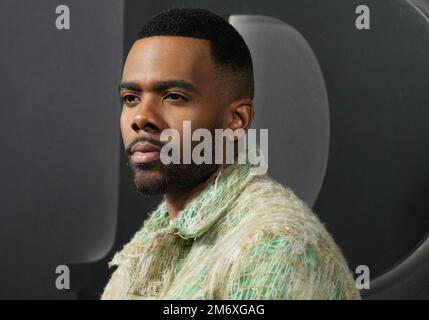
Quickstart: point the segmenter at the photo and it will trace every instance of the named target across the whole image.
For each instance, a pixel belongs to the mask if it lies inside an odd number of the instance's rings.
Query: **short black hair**
[[[249,49],[241,35],[238,32],[227,20],[207,10],[195,8],[177,8],[160,13],[155,16],[143,26],[141,30],[138,34],[138,39],[156,36],[180,36],[208,40],[211,45],[211,56],[216,66],[231,73],[236,77],[242,92],[253,99],[254,93],[254,84],[252,58]]]

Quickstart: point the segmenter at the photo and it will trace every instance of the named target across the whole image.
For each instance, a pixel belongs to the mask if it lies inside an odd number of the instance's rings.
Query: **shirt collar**
[[[228,211],[234,200],[241,192],[252,177],[249,173],[251,167],[249,163],[237,164],[227,166],[212,177],[210,179],[206,187],[193,198],[178,215],[174,220],[170,220],[165,201],[162,202],[152,216],[153,220],[157,221],[157,230],[165,228],[167,232],[171,232],[185,239],[196,239],[206,232],[217,221]]]

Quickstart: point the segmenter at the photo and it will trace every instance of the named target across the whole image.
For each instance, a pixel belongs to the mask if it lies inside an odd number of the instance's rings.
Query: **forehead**
[[[128,81],[148,82],[166,79],[181,79],[192,82],[197,85],[201,82],[206,82],[215,79],[216,75],[215,67],[210,54],[210,41],[185,37],[156,36],[138,40],[133,45],[126,60],[123,72],[123,81]]]

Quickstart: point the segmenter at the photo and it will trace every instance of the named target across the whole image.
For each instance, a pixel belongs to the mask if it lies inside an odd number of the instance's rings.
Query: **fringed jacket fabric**
[[[161,203],[127,245],[115,255],[110,265],[117,266],[102,295],[102,299],[361,299],[348,266],[340,250],[315,214],[288,188],[276,182],[266,175],[252,175],[250,164],[229,166],[210,180],[206,188],[192,199],[176,219],[170,221],[165,202]]]

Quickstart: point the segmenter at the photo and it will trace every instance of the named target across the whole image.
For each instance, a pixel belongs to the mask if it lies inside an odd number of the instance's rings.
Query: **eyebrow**
[[[195,86],[188,82],[184,80],[170,79],[172,80],[166,80],[156,81],[153,85],[153,90],[157,92],[161,92],[172,88],[180,88],[195,92],[195,93],[199,93]],[[130,81],[132,82],[121,82],[119,86],[119,90],[124,89],[130,90],[132,91],[141,92],[143,91],[140,85],[136,82]]]

